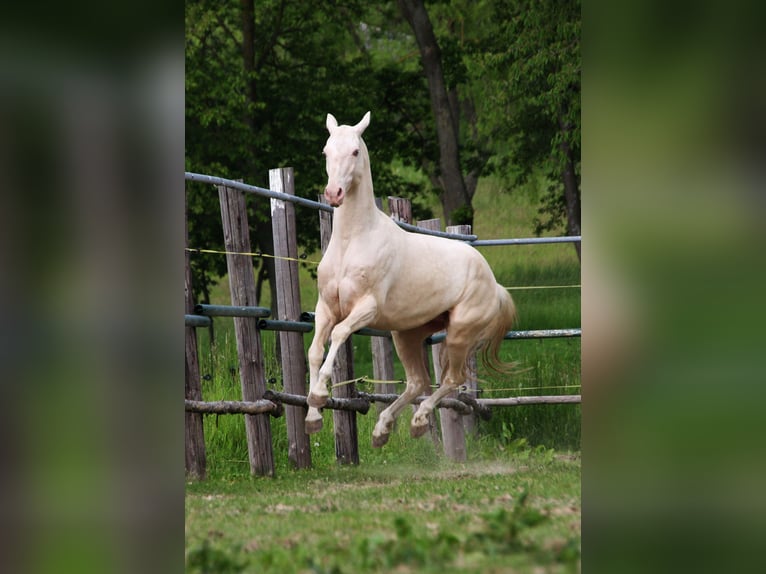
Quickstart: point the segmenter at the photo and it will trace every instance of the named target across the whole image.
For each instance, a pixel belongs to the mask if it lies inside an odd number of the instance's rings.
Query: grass
[[[363,572],[523,572],[543,568],[550,572],[575,572],[579,565],[580,463],[578,456],[563,457],[540,451],[508,451],[504,457],[450,466],[441,461],[415,465],[368,465],[289,472],[275,479],[219,480],[188,484],[186,502],[187,572],[321,572],[341,574]]]

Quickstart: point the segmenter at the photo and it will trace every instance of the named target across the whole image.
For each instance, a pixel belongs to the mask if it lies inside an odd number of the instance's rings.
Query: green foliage
[[[562,174],[570,153],[577,179],[577,192],[579,196],[581,126],[580,117],[580,43],[581,21],[579,0],[561,2],[554,0],[535,2],[526,0],[518,3],[491,2],[484,4],[497,24],[493,34],[484,36],[475,46],[470,55],[474,63],[470,68],[474,87],[483,97],[477,97],[480,132],[501,143],[491,161],[494,169],[512,181],[527,182],[541,167],[549,179],[546,195],[536,220],[536,232],[553,229],[566,221],[566,204],[563,198]]]
[[[453,225],[461,225],[463,224],[472,225],[474,218],[474,208],[468,204],[456,209],[452,213],[451,217]]]
[[[190,574],[236,574],[244,571],[247,566],[247,560],[240,555],[240,550],[236,548],[228,552],[219,548],[215,548],[211,546],[209,540],[205,539],[200,546],[195,548],[188,552],[186,562],[186,572]]]
[[[413,36],[394,2],[282,2],[275,0],[254,3],[255,36],[252,66],[245,66],[243,54],[244,36],[240,3],[191,0],[186,3],[186,170],[238,179],[267,188],[269,168],[294,166],[297,195],[314,198],[326,182],[321,152],[325,137],[325,113],[332,112],[344,123],[356,122],[368,109],[374,112],[367,135],[377,196],[412,197],[416,218],[432,215],[425,207],[439,190],[439,151],[426,81],[423,76]],[[495,171],[522,183],[542,169],[551,183],[538,217],[538,231],[556,228],[562,220],[561,143],[565,140],[574,153],[579,177],[579,73],[580,2],[520,2],[450,0],[427,4],[441,51],[447,84],[460,102],[460,159],[463,172],[471,179]],[[191,247],[221,249],[222,245],[217,194],[209,186],[187,185],[190,240]],[[221,257],[194,255],[194,289],[198,300],[207,300],[213,283],[226,269]],[[252,247],[269,253],[268,201],[251,202]],[[314,210],[297,208],[299,239],[302,251],[315,251],[318,242],[317,219]],[[470,201],[458,219],[470,222]]]
[[[430,190],[397,173],[391,164],[402,160],[419,167],[418,157],[436,151],[426,119],[429,114],[427,92],[412,88],[425,85],[417,70],[394,63],[386,47],[391,45],[383,14],[361,2],[347,2],[338,7],[324,2],[255,2],[255,53],[252,70],[246,70],[241,49],[244,39],[239,3],[190,2],[186,3],[186,169],[234,179],[268,188],[268,169],[290,165],[295,169],[296,194],[314,199],[323,189],[326,180],[321,152],[326,137],[325,116],[332,111],[342,123],[356,123],[368,109],[373,111],[373,122],[365,137],[370,143],[377,195],[416,196]],[[217,194],[207,186],[188,186],[190,244],[195,247],[220,249],[221,239]],[[271,253],[268,200],[251,202],[252,248]],[[209,294],[210,283],[224,272],[220,260],[198,258],[193,268],[195,293],[203,299]],[[318,247],[318,219],[313,209],[296,209],[300,247],[309,253]],[[370,52],[378,47],[381,52],[373,59]]]

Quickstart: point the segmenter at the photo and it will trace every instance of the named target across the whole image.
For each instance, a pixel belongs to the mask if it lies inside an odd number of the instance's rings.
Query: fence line
[[[236,255],[265,258],[269,258],[277,260],[283,260],[294,261],[316,265],[320,263],[319,261],[308,260],[306,255],[302,254],[301,256],[291,257],[278,256],[271,254],[259,252],[234,252],[222,250],[218,250],[197,248],[192,248],[186,247],[185,251],[198,254]]]
[[[436,229],[430,229],[414,225],[398,220],[394,220],[400,227],[408,231],[416,233],[451,239],[464,241],[471,243],[477,240],[478,236],[471,234],[466,234],[443,231]]]
[[[294,203],[313,208],[319,211],[321,243],[324,251],[330,235],[330,218],[335,209],[321,201],[314,201],[294,195],[292,169],[270,171],[270,190],[237,181],[185,171],[185,180],[213,185],[218,188],[226,252],[230,281],[232,305],[192,305],[190,298],[190,252],[213,252],[189,247],[186,239],[187,299],[185,321],[187,328],[186,414],[187,473],[205,478],[204,438],[200,418],[204,414],[244,414],[251,470],[255,474],[273,475],[274,468],[269,417],[287,415],[290,460],[299,467],[310,466],[310,448],[299,444],[305,438],[300,408],[306,408],[305,375],[287,377],[285,369],[293,364],[294,351],[286,351],[287,336],[296,338],[301,353],[303,347],[300,334],[314,330],[314,317],[312,312],[300,313],[299,293],[290,311],[280,308],[273,319],[269,308],[254,306],[252,260],[234,254],[262,255],[278,259],[278,264],[293,265],[295,270],[286,269],[281,291],[296,278],[299,259],[294,247],[276,250],[283,234],[295,240],[294,214],[287,215]],[[202,402],[196,354],[195,327],[212,326],[212,316],[234,317],[243,401]],[[333,411],[336,457],[340,463],[359,463],[356,413],[367,413],[372,403],[390,403],[399,397],[376,382],[374,394],[361,392],[355,389],[351,340],[333,364],[333,384],[338,388],[325,407]],[[437,406],[447,410],[461,438],[464,424],[467,431],[474,414],[487,420],[491,415],[491,407],[559,403],[581,403],[581,395],[558,395],[481,399],[462,391],[457,396],[445,397]],[[475,246],[512,245],[581,242],[580,236],[483,240],[472,234],[470,227],[449,227],[442,233],[436,221],[422,222],[417,226],[411,224],[412,218],[405,200],[389,198],[392,220],[407,231],[463,241]],[[275,255],[253,253],[250,248],[244,196],[234,190],[271,198],[273,219],[275,211],[285,211],[286,219],[274,227]],[[285,394],[264,387],[259,333],[263,330],[280,331]],[[365,327],[355,333],[373,337],[373,350],[390,349],[387,353],[373,353],[373,365],[383,373],[388,366],[393,371],[391,333]],[[507,332],[505,339],[521,339],[581,336],[581,329],[544,329]],[[460,460],[448,447],[447,432],[442,428],[445,455]],[[426,342],[432,346],[446,339],[443,333],[430,336]],[[293,454],[309,451],[298,461]],[[432,432],[435,442],[440,440],[434,426]],[[415,406],[428,397],[415,398]],[[290,203],[286,212],[281,202]]]
[[[211,327],[212,321],[210,317],[203,316],[191,314],[185,314],[185,327]]]
[[[335,209],[329,205],[298,196],[275,191],[224,178],[191,172],[185,172],[185,179],[189,181],[207,183],[212,185],[225,186],[265,197],[277,199],[332,213]],[[450,233],[437,230],[429,230],[398,220],[393,220],[402,228],[411,232],[465,241],[474,246],[490,246],[520,244],[539,244],[573,242],[581,242],[581,236],[547,237],[508,239],[500,239],[478,240],[478,236],[471,234]]]
[[[189,172],[185,172],[185,179],[188,181],[207,183],[212,185],[223,186],[262,196],[281,200],[302,205],[323,211],[332,213],[333,209],[331,206],[297,196],[281,192],[274,191],[237,181],[224,178]]]
[[[253,415],[267,413],[277,416],[281,415],[280,404],[265,399],[261,399],[256,401],[216,401],[208,402],[185,399],[185,408],[186,412],[190,412],[206,414],[248,414]]]
[[[561,236],[559,237],[547,237],[498,239],[478,240],[472,241],[471,244],[476,247],[483,246],[519,245],[528,244],[543,244],[556,243],[577,242],[581,242],[581,236]]]
[[[208,402],[185,399],[185,412],[208,414],[262,414],[267,413],[277,417],[283,415],[282,404],[307,408],[307,396],[267,390],[261,399],[254,401],[216,401]],[[464,416],[477,413],[485,420],[491,419],[491,407],[520,406],[542,404],[581,404],[581,395],[557,395],[529,396],[489,399],[476,399],[461,392],[456,398],[443,398],[434,408],[444,408],[453,410]],[[400,396],[397,394],[386,394],[358,392],[357,396],[348,398],[330,397],[324,408],[332,410],[368,414],[372,402],[389,404],[395,401]],[[413,404],[419,404],[429,398],[428,396],[418,396],[413,400]]]
[[[198,315],[186,315],[186,326],[210,326],[210,316],[245,317],[269,317],[270,309],[259,307],[204,305],[199,304],[194,308]],[[304,312],[300,315],[301,321],[284,321],[261,318],[258,322],[258,327],[263,330],[298,332],[306,333],[313,331],[314,317],[314,312]],[[581,337],[581,328],[572,328],[570,329],[550,329],[509,331],[504,335],[505,340],[518,339],[559,338]],[[371,328],[363,328],[353,333],[357,335],[384,337],[391,338],[390,332]],[[443,342],[447,335],[443,333],[438,333],[426,338],[425,343],[430,346]]]
[[[271,312],[270,308],[255,306],[235,306],[202,304],[198,304],[194,306],[195,314],[209,316],[249,317],[265,318],[270,316]]]

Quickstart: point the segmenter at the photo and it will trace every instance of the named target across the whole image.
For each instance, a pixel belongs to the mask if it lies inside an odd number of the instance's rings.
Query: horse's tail
[[[500,348],[506,334],[515,322],[517,317],[516,308],[511,296],[505,288],[497,283],[498,312],[486,328],[481,346],[481,355],[483,363],[493,371],[503,374],[509,373],[516,364],[504,362],[499,355]]]
[[[510,330],[517,317],[516,308],[511,296],[505,288],[497,284],[496,288],[497,298],[497,307],[495,315],[482,332],[475,348],[476,353],[481,355],[481,359],[486,366],[497,373],[505,375],[511,373],[517,364],[504,361],[500,358],[499,352],[506,333]],[[441,362],[443,366],[442,377],[449,371],[449,356],[446,345],[443,345],[440,354]],[[461,366],[461,378],[465,380],[468,370],[468,362],[473,353],[470,353],[466,358],[466,363]]]

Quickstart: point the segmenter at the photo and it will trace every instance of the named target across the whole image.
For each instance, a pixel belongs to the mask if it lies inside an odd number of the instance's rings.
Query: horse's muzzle
[[[328,187],[325,190],[325,198],[329,204],[333,207],[339,207],[342,203],[345,196],[343,188],[340,187],[332,189]]]

